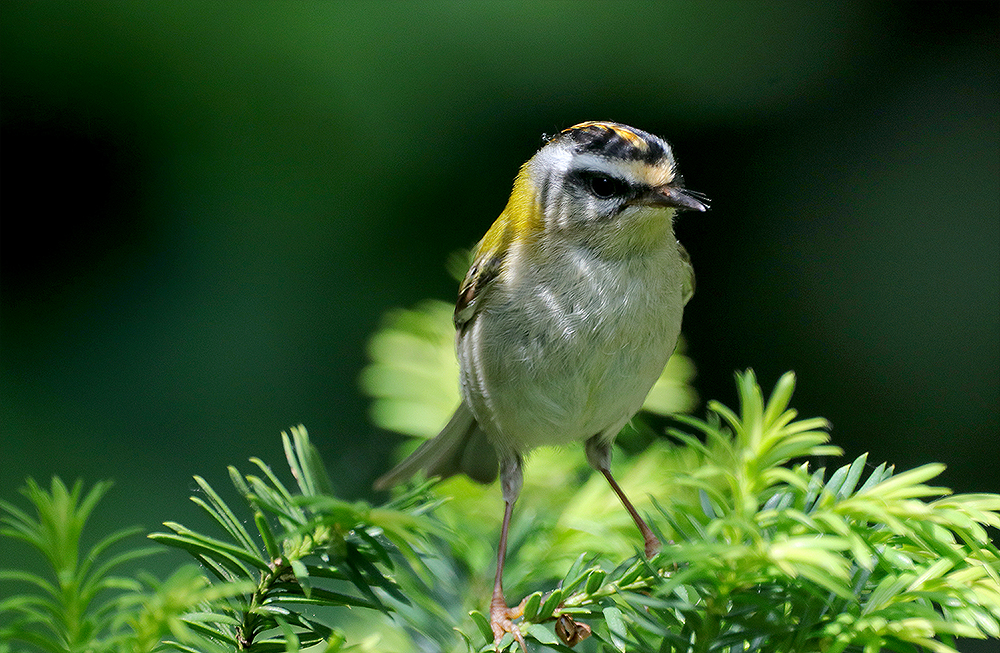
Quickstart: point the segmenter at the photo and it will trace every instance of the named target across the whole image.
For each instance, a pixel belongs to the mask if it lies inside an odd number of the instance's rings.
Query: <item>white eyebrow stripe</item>
[[[568,171],[569,172],[584,170],[604,173],[612,177],[623,179],[632,183],[642,183],[642,180],[636,177],[633,171],[619,162],[605,157],[597,156],[590,154],[579,154],[572,158]]]
[[[658,164],[651,165],[640,161],[626,161],[590,154],[578,154],[569,161],[567,173],[582,171],[592,171],[606,174],[612,177],[623,180],[631,185],[656,187],[672,183],[675,176],[673,157],[666,157]]]

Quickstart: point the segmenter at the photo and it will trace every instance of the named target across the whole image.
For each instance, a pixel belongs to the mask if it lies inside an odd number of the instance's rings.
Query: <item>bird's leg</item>
[[[513,620],[523,615],[524,603],[514,608],[508,608],[503,592],[502,583],[502,577],[509,524],[514,502],[506,501],[505,506],[505,513],[501,533],[498,555],[497,569],[490,609],[490,622],[496,645],[500,642],[505,632],[510,632],[519,643],[523,651],[527,650],[523,636]]]
[[[525,640],[513,620],[523,615],[523,603],[515,608],[508,608],[503,592],[502,577],[505,559],[509,526],[514,504],[519,495],[523,478],[520,456],[515,455],[501,459],[500,468],[501,485],[505,504],[505,509],[498,550],[496,575],[490,609],[490,622],[496,644],[498,644],[506,632],[511,633],[520,645],[522,651],[527,651]]]
[[[602,473],[607,480],[634,521],[644,539],[644,551],[647,558],[652,559],[661,549],[661,543],[639,514],[613,477],[610,471],[611,449],[611,442],[602,440],[600,435],[587,439],[585,448],[589,464]]]
[[[661,543],[638,513],[635,508],[612,476],[608,468],[602,468],[599,470],[604,475],[639,529],[644,539],[644,549],[646,557],[650,559],[654,557],[661,549]]]

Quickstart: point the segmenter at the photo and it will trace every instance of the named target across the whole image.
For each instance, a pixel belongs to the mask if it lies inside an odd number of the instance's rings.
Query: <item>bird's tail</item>
[[[423,470],[427,476],[449,477],[458,473],[464,473],[474,480],[488,484],[497,478],[499,465],[497,453],[464,401],[442,431],[438,435],[422,444],[411,454],[390,471],[375,481],[374,486],[375,490],[383,490],[408,480],[418,471]]]

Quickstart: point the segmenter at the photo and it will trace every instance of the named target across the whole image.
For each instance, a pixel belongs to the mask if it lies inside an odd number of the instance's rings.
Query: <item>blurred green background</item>
[[[672,140],[688,186],[713,198],[712,212],[682,215],[677,232],[693,256],[699,285],[684,325],[700,396],[734,403],[733,370],[754,367],[766,388],[789,368],[799,373],[798,409],[832,420],[834,443],[904,469],[935,460],[949,464],[943,481],[960,491],[1000,491],[1000,105],[997,3],[718,2],[606,3],[232,3],[4,2],[0,8],[2,152],[2,256],[0,337],[0,498],[13,499],[25,476],[117,481],[99,514],[109,523],[154,526],[167,519],[197,522],[187,498],[193,473],[225,487],[225,467],[256,454],[281,469],[279,430],[302,421],[320,447],[343,497],[368,496],[371,479],[386,469],[398,438],[372,428],[356,379],[383,311],[431,297],[452,299],[457,288],[443,265],[450,251],[474,244],[504,206],[516,168],[540,146],[540,136],[588,119],[616,119]]]

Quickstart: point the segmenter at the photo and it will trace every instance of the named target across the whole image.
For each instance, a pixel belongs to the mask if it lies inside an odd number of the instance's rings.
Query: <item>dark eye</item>
[[[616,196],[623,195],[627,187],[625,183],[618,179],[605,175],[595,174],[587,177],[587,185],[590,192],[595,196],[601,199],[609,199]]]

